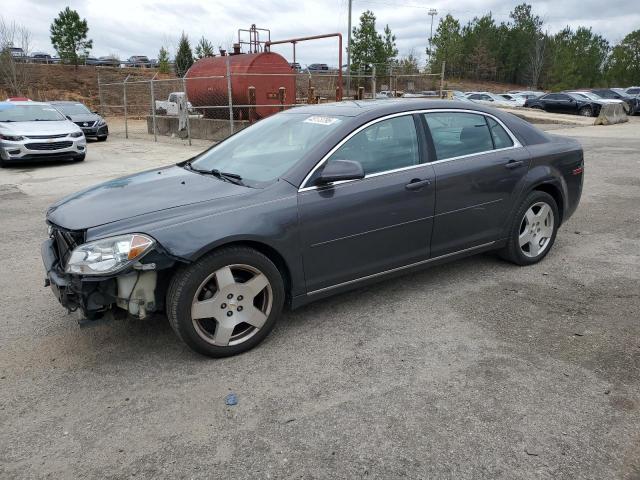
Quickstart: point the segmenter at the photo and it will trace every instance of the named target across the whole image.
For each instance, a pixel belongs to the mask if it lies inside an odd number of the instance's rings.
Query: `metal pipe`
[[[339,65],[338,72],[338,78],[337,95],[339,92],[339,98],[335,98],[339,102],[342,98],[342,33],[331,33],[330,34],[326,34],[293,38],[289,39],[265,42],[265,51],[270,51],[270,46],[279,44],[292,43],[295,45],[295,43],[305,41],[328,38],[334,37],[338,37],[339,57],[338,61]]]
[[[157,73],[155,74],[150,83],[151,104],[152,120],[152,124],[154,137],[154,141],[157,142],[156,113],[155,103],[154,80]]]
[[[127,80],[129,79],[130,75],[129,73],[125,79],[123,83],[123,99],[124,111],[125,133],[125,138],[128,139],[128,129],[127,110],[127,101],[126,88]]]
[[[234,132],[233,104],[232,87],[231,75],[230,60],[231,58],[227,57],[226,62],[227,89],[228,93],[229,122],[229,127],[231,136]]]
[[[184,98],[184,106],[186,109],[186,123],[187,131],[189,146],[193,145],[192,144],[191,138],[190,121],[189,109],[188,107],[189,103],[186,86],[186,79],[184,76],[182,79],[183,84]]]

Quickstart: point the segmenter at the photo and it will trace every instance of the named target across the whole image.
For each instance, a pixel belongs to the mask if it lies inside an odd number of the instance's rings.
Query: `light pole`
[[[348,26],[347,49],[347,97],[350,93],[351,79],[350,73],[351,61],[351,48],[352,26],[351,27],[352,20],[352,0],[348,0]],[[340,65],[339,68],[342,69],[342,65]]]
[[[433,27],[434,17],[438,14],[437,10],[432,8],[428,10],[428,15],[431,16],[431,26],[429,42],[429,65],[431,64],[432,56],[432,49],[433,31]]]

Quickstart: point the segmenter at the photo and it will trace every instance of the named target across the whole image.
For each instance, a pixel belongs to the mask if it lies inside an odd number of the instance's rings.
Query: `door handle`
[[[523,165],[523,161],[519,160],[518,161],[511,159],[505,165],[505,167],[509,169],[513,169],[521,167]]]
[[[420,179],[416,178],[411,180],[411,182],[404,186],[408,190],[409,190],[413,191],[418,190],[431,184],[431,180],[429,179]]]

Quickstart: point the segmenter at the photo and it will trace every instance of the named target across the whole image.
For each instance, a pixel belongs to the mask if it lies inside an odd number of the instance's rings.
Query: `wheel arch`
[[[564,201],[564,196],[560,187],[551,182],[543,182],[536,185],[532,186],[527,194],[533,191],[541,191],[546,193],[552,196],[556,203],[560,217],[559,226],[562,222],[564,217],[565,206]]]
[[[244,247],[253,249],[263,254],[276,265],[282,276],[287,297],[291,297],[292,287],[292,273],[291,268],[284,256],[274,247],[264,242],[253,239],[229,239],[218,243],[198,253],[200,254],[192,261],[196,261],[205,255],[224,248],[233,247]]]

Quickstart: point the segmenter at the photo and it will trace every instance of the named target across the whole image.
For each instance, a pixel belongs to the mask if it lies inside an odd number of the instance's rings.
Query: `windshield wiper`
[[[226,172],[221,172],[220,170],[216,169],[207,170],[194,168],[191,164],[191,162],[187,162],[184,167],[192,171],[199,173],[211,175],[221,180],[243,186],[246,186],[242,180],[241,176],[237,174]]]

